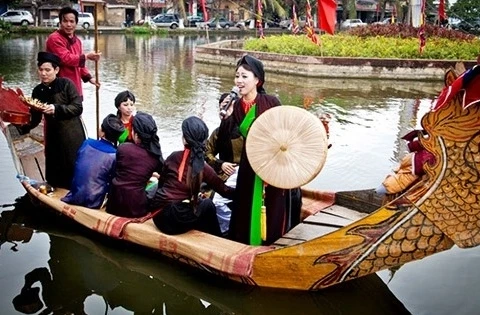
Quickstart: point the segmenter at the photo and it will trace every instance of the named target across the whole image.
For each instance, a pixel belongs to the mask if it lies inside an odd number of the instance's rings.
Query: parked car
[[[206,22],[200,23],[200,28],[206,28],[207,26],[210,28],[216,28],[218,23],[219,27],[227,29],[234,26],[234,22],[230,21],[223,17],[215,18],[215,17],[210,19]]]
[[[289,31],[292,27],[292,23],[293,19],[285,19],[287,20],[283,20],[278,23],[280,28],[285,29],[289,29]],[[306,16],[301,16],[299,17],[298,18],[298,23],[300,28],[304,28],[306,24]]]
[[[179,27],[179,15],[177,14],[162,14],[156,16],[152,19],[152,23],[156,25],[158,27],[167,27],[173,29],[175,29]]]
[[[392,18],[390,17],[388,18],[386,18],[380,21],[372,23],[373,24],[377,24],[384,25],[393,24],[397,23],[397,19],[396,21],[395,17],[392,24]]]
[[[86,12],[79,12],[77,27],[83,27],[84,29],[88,29],[95,24],[94,18],[92,13]],[[54,20],[54,25],[56,25],[58,27],[60,24],[59,18],[57,16]]]
[[[245,20],[241,20],[235,23],[235,27],[237,27],[241,29],[245,29],[248,28],[251,22],[251,19],[247,19]],[[264,28],[269,27],[280,27],[278,22],[270,20],[263,20],[263,24],[262,25]],[[256,21],[254,21],[254,25],[256,26]]]
[[[196,27],[198,23],[203,23],[204,21],[203,17],[197,16],[188,16],[187,19],[187,26],[192,27]]]
[[[451,24],[451,28],[454,29],[463,31],[471,33],[476,33],[480,32],[480,18],[476,18],[478,19],[468,20],[470,21],[462,20],[458,21],[457,23]]]
[[[340,26],[341,29],[349,29],[354,27],[365,26],[368,24],[366,23],[365,23],[360,19],[348,19],[344,21],[343,21]]]
[[[10,10],[0,15],[0,20],[16,25],[20,25],[25,26],[32,25],[34,24],[34,20],[32,15],[29,11],[21,10]]]

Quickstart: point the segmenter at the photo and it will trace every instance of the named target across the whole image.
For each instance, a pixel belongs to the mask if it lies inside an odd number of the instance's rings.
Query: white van
[[[94,26],[94,18],[92,13],[84,12],[79,12],[77,27],[83,27],[84,29],[88,29],[93,26]],[[59,22],[59,17],[55,18],[54,23],[58,27],[60,23]]]

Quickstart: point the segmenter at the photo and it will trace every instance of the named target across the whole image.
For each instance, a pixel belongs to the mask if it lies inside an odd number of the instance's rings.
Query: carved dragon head
[[[422,202],[417,204],[420,210],[438,227],[460,247],[471,247],[480,244],[480,78],[480,65],[477,65],[459,75],[452,69],[448,70],[445,76],[445,87],[433,105],[431,111],[422,118],[422,125],[427,134],[421,141],[424,147],[434,154],[437,162],[432,165],[425,165],[429,189],[423,198]]]

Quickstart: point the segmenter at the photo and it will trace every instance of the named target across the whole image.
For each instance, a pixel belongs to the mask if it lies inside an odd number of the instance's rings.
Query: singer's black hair
[[[221,104],[224,100],[229,94],[230,93],[225,93],[221,94],[221,95],[219,99],[219,104]]]

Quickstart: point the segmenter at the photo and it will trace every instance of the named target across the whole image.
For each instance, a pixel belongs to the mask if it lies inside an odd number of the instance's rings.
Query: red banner
[[[425,24],[425,8],[426,0],[422,0],[421,7],[420,26],[418,30],[419,46],[419,53],[422,54],[425,48],[426,44]]]
[[[206,23],[208,20],[208,13],[206,7],[206,1],[204,0],[200,0],[201,6],[202,6],[203,14],[203,18]]]
[[[438,11],[438,18],[440,22],[446,20],[448,18],[446,13],[445,10],[445,2],[444,0],[440,0],[439,2]]]
[[[318,28],[328,33],[333,35],[335,30],[337,4],[335,0],[318,0],[317,5],[318,24]]]

